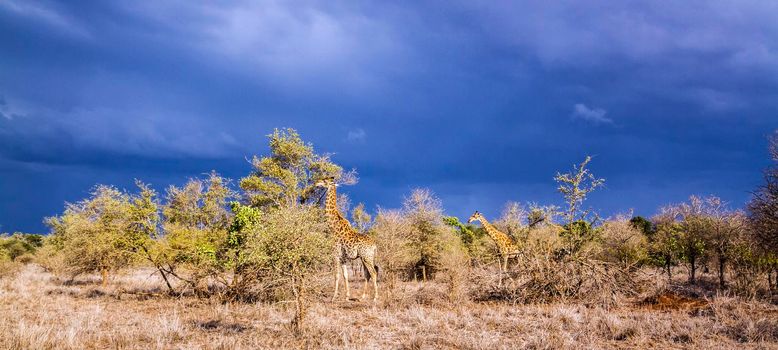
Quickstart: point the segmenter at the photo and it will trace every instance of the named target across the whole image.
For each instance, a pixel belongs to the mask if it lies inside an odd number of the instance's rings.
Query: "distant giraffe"
[[[325,211],[329,227],[335,238],[334,255],[336,266],[335,290],[333,296],[333,301],[337,298],[340,279],[342,273],[346,290],[346,299],[350,298],[347,262],[359,258],[365,271],[365,285],[363,289],[362,299],[367,295],[368,282],[372,281],[374,292],[373,301],[376,301],[378,297],[377,274],[378,267],[375,263],[376,244],[373,238],[359,233],[353,228],[349,221],[338,211],[336,185],[333,178],[318,181],[315,185],[326,189]]]
[[[497,229],[487,221],[485,217],[480,212],[477,211],[469,218],[468,223],[472,223],[474,221],[480,221],[487,233],[495,242],[497,244],[500,256],[500,274],[502,277],[502,272],[507,270],[509,257],[517,257],[519,254],[519,248],[518,246],[511,237]]]

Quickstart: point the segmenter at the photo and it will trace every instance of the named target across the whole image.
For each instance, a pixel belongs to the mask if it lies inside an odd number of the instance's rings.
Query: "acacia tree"
[[[771,277],[773,270],[778,271],[778,131],[770,138],[770,154],[775,163],[764,172],[764,183],[753,193],[753,197],[747,206],[749,222],[752,228],[751,232],[761,248],[763,256],[762,260],[768,271],[768,278],[770,286],[774,285]],[[778,287],[778,273],[776,273],[774,286]]]
[[[313,184],[318,179],[330,177],[340,180],[344,173],[341,167],[330,161],[329,156],[316,154],[311,144],[303,141],[295,129],[289,128],[281,130],[276,129],[269,136],[270,155],[263,157],[254,156],[252,162],[254,170],[251,174],[240,181],[240,188],[244,190],[248,204],[257,207],[270,206],[274,207],[287,206],[304,202],[310,198],[314,189]],[[350,182],[356,181],[353,176],[346,176]]]
[[[102,284],[106,285],[110,273],[127,266],[132,262],[134,255],[134,247],[133,236],[127,234],[127,230],[133,221],[130,214],[130,196],[110,186],[98,185],[93,190],[90,198],[73,204],[67,204],[65,211],[61,216],[48,218],[46,222],[53,232],[50,241],[54,246],[55,254],[61,254],[66,265],[66,270],[74,276],[79,274],[91,272],[99,272],[102,277]]]
[[[229,284],[230,279],[223,275],[234,267],[234,258],[227,253],[228,229],[232,222],[232,216],[226,206],[227,202],[237,196],[229,187],[229,181],[212,171],[206,179],[190,179],[184,186],[170,186],[166,192],[166,202],[162,207],[164,236],[157,240],[156,248],[149,253],[150,259],[163,274],[171,275],[187,283],[197,289],[203,278],[210,276],[225,284]],[[189,274],[183,274],[179,267],[185,267]]]
[[[668,218],[669,223],[673,224],[674,242],[677,246],[677,250],[680,260],[686,263],[689,269],[689,283],[696,283],[696,272],[700,261],[710,256],[712,251],[717,255],[720,265],[720,271],[723,280],[723,267],[729,257],[729,249],[732,245],[731,230],[726,228],[727,223],[725,219],[726,215],[721,201],[718,197],[712,196],[705,198],[691,196],[688,202],[663,208],[661,216]]]
[[[663,210],[660,214],[654,217],[652,221],[654,229],[649,239],[649,258],[651,263],[656,266],[663,269],[667,275],[668,281],[672,281],[672,268],[678,264],[678,260],[681,255],[681,250],[679,242],[680,238],[680,224],[676,221],[675,217],[670,210]]]
[[[164,268],[163,262],[159,259],[157,242],[161,237],[159,226],[160,224],[160,206],[156,191],[148,185],[136,179],[136,185],[139,189],[139,193],[130,198],[128,210],[128,224],[126,228],[126,233],[130,242],[131,248],[144,259],[151,263],[157,270],[171,293],[175,291],[169,277],[170,273]]]
[[[718,274],[719,284],[722,288],[726,287],[725,273],[727,266],[736,256],[740,251],[740,243],[745,239],[745,235],[747,231],[747,223],[745,215],[742,211],[730,211],[726,206],[718,197],[712,196],[705,199],[707,220],[709,221],[709,226],[704,238],[709,248],[711,253],[716,259]]]
[[[281,130],[277,129],[269,136],[270,155],[264,157],[254,156],[252,162],[253,172],[240,180],[240,187],[244,192],[244,201],[230,203],[236,217],[229,229],[228,243],[230,255],[235,259],[235,276],[232,290],[238,294],[252,294],[251,289],[273,294],[282,290],[290,290],[294,298],[296,309],[292,324],[295,331],[300,331],[305,318],[310,277],[323,266],[324,262],[330,262],[331,236],[327,236],[321,209],[315,205],[319,198],[314,183],[321,178],[332,178],[341,183],[355,183],[356,179],[354,172],[344,173],[341,167],[331,162],[328,156],[317,154],[310,143],[304,142],[296,130],[290,128]],[[369,222],[369,218],[358,213],[361,218]]]
[[[597,178],[587,167],[591,160],[591,156],[587,156],[583,162],[578,165],[573,165],[573,171],[569,173],[557,173],[554,179],[558,182],[558,191],[563,195],[567,207],[563,214],[565,222],[565,237],[568,242],[568,247],[569,253],[577,251],[585,241],[591,240],[592,226],[598,219],[597,215],[592,215],[592,209],[582,209],[583,203],[591,192],[605,185],[605,180],[601,178]]]

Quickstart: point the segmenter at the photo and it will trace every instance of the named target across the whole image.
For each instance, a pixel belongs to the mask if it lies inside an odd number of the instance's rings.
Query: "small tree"
[[[601,241],[602,239],[602,259],[606,261],[618,263],[625,269],[630,270],[640,266],[647,261],[648,255],[648,242],[646,236],[629,221],[623,216],[618,216],[614,219],[605,221],[602,226]]]
[[[418,258],[412,248],[408,243],[410,241],[411,229],[409,221],[404,216],[401,210],[390,210],[379,208],[372,231],[375,235],[377,246],[381,248],[376,251],[378,255],[377,260],[382,262],[382,276],[386,290],[393,291],[400,280],[405,278],[409,275],[409,271],[416,262]]]
[[[331,238],[326,233],[326,226],[320,209],[312,206],[296,204],[277,208],[271,208],[265,211],[249,207],[245,210],[238,210],[237,220],[243,223],[239,230],[245,235],[246,259],[247,264],[258,276],[263,285],[269,288],[286,288],[292,293],[295,303],[295,314],[292,320],[293,329],[297,334],[302,331],[307,310],[308,291],[310,278],[331,262]]]
[[[448,249],[453,248],[448,246],[451,237],[457,237],[452,228],[443,222],[443,214],[440,200],[427,189],[415,189],[405,200],[403,210],[404,217],[409,220],[410,232],[408,245],[417,258],[415,268],[422,269],[422,277],[432,278],[437,270],[442,268],[441,259]]]
[[[688,202],[663,208],[661,216],[665,217],[669,228],[673,229],[673,240],[676,245],[679,258],[689,266],[689,283],[696,283],[696,271],[701,261],[710,256],[711,250],[718,256],[720,269],[720,281],[723,285],[724,264],[728,258],[728,253],[732,240],[732,230],[734,226],[727,228],[728,224],[721,200],[714,196],[703,198],[691,196]]]
[[[166,202],[162,207],[164,236],[157,240],[157,245],[148,258],[165,274],[171,275],[198,289],[204,278],[211,277],[228,286],[232,280],[225,275],[235,267],[236,255],[228,253],[228,229],[232,223],[232,215],[225,205],[237,196],[229,187],[229,181],[212,171],[206,179],[191,179],[182,187],[172,186],[167,189]],[[190,274],[183,275],[180,267],[184,267]]]
[[[107,283],[109,273],[127,266],[132,262],[134,255],[132,238],[125,233],[130,221],[130,197],[113,187],[103,185],[99,185],[93,190],[90,198],[74,204],[67,204],[63,215],[47,219],[47,223],[52,229],[52,242],[57,247],[56,252],[63,255],[68,271],[73,275],[90,272],[101,272],[103,286]]]
[[[586,228],[591,228],[598,218],[596,215],[592,215],[592,209],[582,209],[583,203],[586,199],[588,195],[598,188],[604,186],[605,180],[594,176],[587,167],[592,158],[588,155],[580,165],[574,165],[572,172],[562,174],[558,172],[554,179],[559,183],[558,190],[564,197],[567,207],[563,214],[565,222],[565,237],[568,242],[568,253],[575,253],[587,240],[591,239],[591,230]]]
[[[11,235],[0,235],[0,254],[4,253],[6,257],[13,261],[27,260],[28,262],[37,249],[42,246],[42,236],[37,234],[27,234],[16,232]]]

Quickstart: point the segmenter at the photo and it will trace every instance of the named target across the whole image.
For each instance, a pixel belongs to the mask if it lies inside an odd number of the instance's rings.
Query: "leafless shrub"
[[[381,262],[381,266],[380,279],[383,281],[384,289],[391,293],[401,280],[407,279],[409,272],[416,260],[416,256],[409,246],[410,236],[410,224],[403,215],[400,210],[395,210],[379,209],[373,228],[376,240],[376,244],[382,249],[377,250],[377,260]]]
[[[628,269],[621,263],[602,260],[598,258],[602,253],[598,244],[592,243],[583,246],[574,254],[559,254],[568,245],[559,235],[560,227],[547,226],[531,230],[517,266],[513,268],[509,267],[510,276],[501,287],[482,278],[480,284],[485,287],[475,291],[475,299],[500,299],[520,303],[575,302],[590,305],[612,307],[626,297],[638,294],[639,287],[635,280],[633,269]]]

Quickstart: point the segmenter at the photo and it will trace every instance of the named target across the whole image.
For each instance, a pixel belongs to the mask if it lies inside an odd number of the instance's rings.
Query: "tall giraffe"
[[[367,295],[368,282],[372,281],[374,292],[373,301],[375,302],[378,297],[377,274],[378,267],[375,263],[376,244],[374,238],[358,233],[349,222],[339,211],[337,205],[337,199],[336,184],[331,177],[317,182],[314,186],[326,188],[325,212],[331,232],[335,236],[334,257],[336,265],[335,290],[333,296],[333,302],[338,294],[339,284],[342,273],[346,290],[346,298],[350,300],[350,294],[347,262],[359,258],[365,271],[365,284],[363,290],[362,299]]]
[[[497,244],[501,260],[500,263],[500,274],[502,277],[502,272],[507,270],[509,257],[517,257],[519,254],[519,248],[515,241],[508,235],[500,231],[488,222],[481,212],[475,211],[473,215],[469,218],[468,223],[472,223],[474,221],[480,221],[487,233],[495,242]]]

